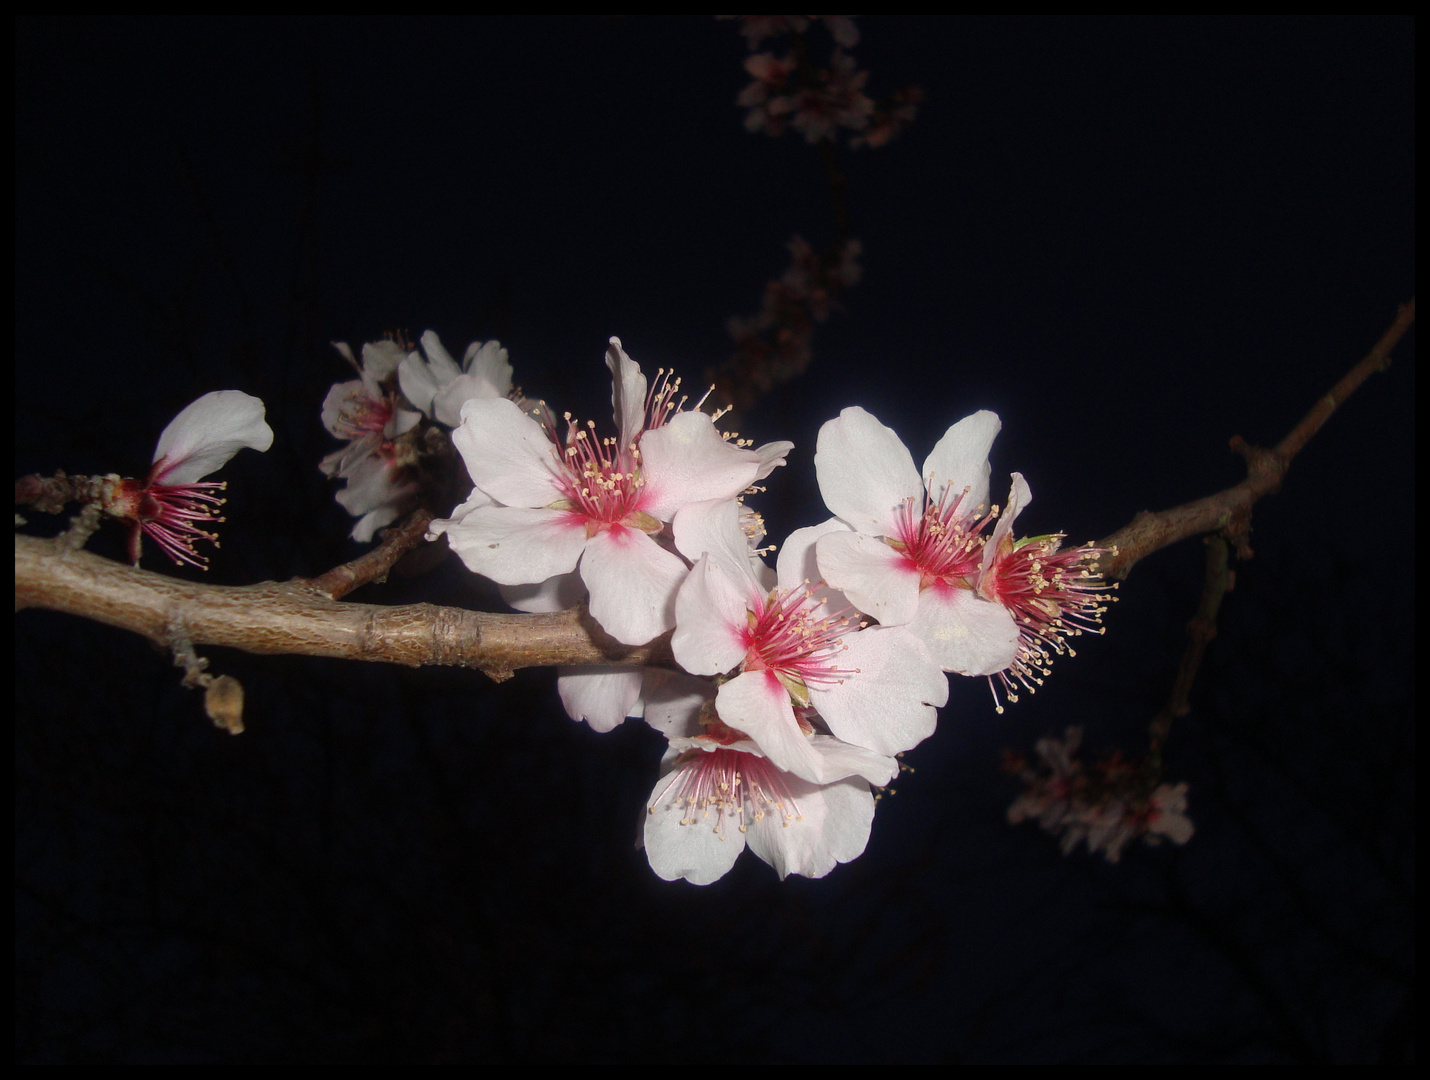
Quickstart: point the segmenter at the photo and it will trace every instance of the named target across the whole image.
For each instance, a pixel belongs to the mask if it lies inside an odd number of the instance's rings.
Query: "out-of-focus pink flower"
[[[944,670],[969,675],[989,675],[1007,668],[1017,656],[1020,635],[1013,617],[1004,606],[978,593],[984,541],[981,533],[996,512],[988,506],[989,451],[1001,424],[988,410],[973,414],[949,428],[925,462],[921,477],[899,436],[860,407],[850,407],[821,428],[814,462],[824,502],[844,526],[819,538],[817,562],[826,582],[845,593],[856,607],[887,626],[907,626]]]
[[[683,879],[700,886],[722,878],[747,846],[783,878],[790,874],[816,878],[861,855],[867,844],[875,806],[869,784],[887,785],[899,771],[895,759],[818,734],[809,737],[810,753],[820,761],[818,771],[827,780],[816,783],[778,768],[755,742],[724,724],[716,713],[713,689],[708,682],[667,673],[648,695],[644,718],[667,736],[670,745],[662,764],[662,776],[649,796],[642,841],[654,872],[665,880]]]
[[[674,625],[675,592],[688,571],[684,561],[654,539],[684,504],[711,499],[733,499],[778,462],[793,444],[774,444],[758,452],[728,443],[706,413],[679,409],[678,384],[664,373],[648,395],[646,378],[613,337],[607,355],[618,435],[604,438],[568,418],[564,442],[507,399],[471,399],[463,406],[463,423],[452,435],[476,487],[492,502],[432,525],[432,536],[444,532],[469,569],[505,585],[533,585],[577,569],[590,595],[590,613],[607,632],[626,644],[643,644]]]
[[[1083,729],[1069,726],[1062,741],[1045,736],[1034,745],[1042,765],[1035,769],[1014,758],[1009,770],[1018,773],[1025,787],[1007,811],[1008,821],[1014,824],[1035,817],[1044,831],[1058,837],[1064,855],[1085,841],[1089,852],[1102,854],[1110,862],[1118,862],[1128,843],[1141,838],[1155,847],[1164,837],[1179,845],[1187,843],[1195,829],[1186,814],[1188,784],[1157,784],[1156,766],[1147,758],[1127,762],[1117,752],[1088,769],[1076,757]]]
[[[911,86],[904,88],[887,98],[876,102],[864,130],[850,139],[850,147],[878,148],[888,144],[901,130],[915,119],[918,103],[923,99],[923,91],[917,87]]]
[[[725,19],[735,18],[741,20],[740,32],[746,39],[748,47],[753,50],[767,37],[782,35],[788,33],[803,33],[809,25],[809,17],[800,15],[745,15],[731,16],[721,15],[716,18]]]
[[[874,111],[874,103],[863,91],[869,72],[857,69],[853,57],[840,49],[835,49],[828,67],[819,70],[811,84],[802,87],[794,93],[794,110],[789,120],[790,125],[804,134],[807,142],[814,143],[833,138],[836,129],[841,127],[859,131],[866,128]]]
[[[769,52],[747,57],[745,68],[754,79],[736,97],[736,104],[749,110],[744,121],[748,131],[755,132],[763,130],[774,137],[782,134],[796,105],[790,90],[797,62],[793,52],[779,59]]]
[[[273,433],[265,421],[265,406],[259,398],[233,390],[207,393],[184,408],[164,430],[157,443],[152,466],[145,481],[120,480],[105,499],[105,511],[130,523],[129,556],[135,566],[139,563],[143,535],[148,535],[175,563],[207,568],[208,558],[197,553],[194,544],[201,539],[219,545],[215,534],[199,527],[224,521],[217,511],[225,500],[215,493],[227,487],[224,482],[204,482],[202,478],[215,472],[244,447],[265,451],[272,445]]]
[[[726,363],[716,384],[729,400],[746,406],[763,393],[803,372],[809,366],[815,323],[824,321],[837,303],[838,294],[858,281],[861,273],[857,260],[862,249],[859,240],[847,240],[831,258],[817,256],[807,242],[795,235],[788,244],[791,260],[781,277],[765,284],[762,310],[753,317],[732,316],[726,324],[737,350]]]

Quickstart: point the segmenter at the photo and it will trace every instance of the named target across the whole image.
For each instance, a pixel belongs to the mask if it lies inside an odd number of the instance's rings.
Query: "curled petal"
[[[619,432],[621,450],[625,451],[637,440],[644,426],[647,382],[639,367],[624,351],[619,338],[611,337],[605,360],[613,378],[612,400],[614,416]]]
[[[149,483],[173,486],[191,484],[218,470],[241,449],[246,447],[265,452],[272,444],[274,434],[266,423],[264,403],[258,398],[236,390],[207,393],[184,408],[162,432],[155,450]]]
[[[988,458],[992,443],[1001,429],[1001,422],[996,413],[983,410],[962,419],[947,430],[925,462],[923,472],[931,502],[938,503],[945,489],[951,488],[955,495],[968,490],[959,512],[965,516],[988,503],[990,468]]]

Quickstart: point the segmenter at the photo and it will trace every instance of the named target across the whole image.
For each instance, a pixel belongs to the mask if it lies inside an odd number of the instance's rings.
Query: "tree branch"
[[[622,645],[602,632],[583,607],[551,614],[493,614],[427,604],[388,606],[340,602],[328,595],[336,570],[315,579],[232,587],[187,582],[110,561],[86,551],[69,549],[54,540],[16,535],[16,609],[41,608],[69,613],[141,634],[171,653],[181,638],[194,645],[218,645],[260,654],[296,654],[415,665],[473,666],[499,682],[526,666],[598,664],[622,665],[671,664],[668,634],[638,649]]]
[[[495,614],[428,604],[386,606],[340,602],[340,598],[363,584],[383,578],[399,557],[420,542],[430,518],[420,513],[386,534],[377,548],[316,578],[238,587],[193,583],[122,565],[78,549],[63,536],[52,539],[16,535],[16,610],[39,608],[65,612],[142,634],[170,654],[197,645],[218,645],[260,654],[296,654],[417,665],[472,666],[501,682],[521,667],[561,665],[673,666],[669,633],[642,647],[625,646],[606,635],[582,607],[551,614]],[[1231,446],[1248,459],[1248,478],[1223,492],[1158,513],[1144,512],[1098,545],[1116,551],[1089,568],[1120,579],[1144,556],[1191,535],[1224,530],[1245,558],[1251,507],[1259,497],[1277,490],[1294,456],[1368,375],[1387,368],[1391,351],[1415,320],[1412,298],[1368,356],[1350,370],[1272,451],[1251,447],[1237,436]],[[74,480],[62,477],[53,483],[33,476],[17,482],[17,500],[48,509],[50,503],[69,501]]]

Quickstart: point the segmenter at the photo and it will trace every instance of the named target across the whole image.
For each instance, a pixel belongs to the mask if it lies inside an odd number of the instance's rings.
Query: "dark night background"
[[[609,1060],[677,1055],[694,1062],[1402,1062],[1414,1059],[1413,813],[1414,333],[1296,460],[1283,492],[1257,505],[1253,543],[1167,757],[1168,780],[1187,780],[1197,834],[1185,848],[1132,846],[1116,867],[1003,818],[1016,791],[998,755],[1080,722],[1088,752],[1138,751],[1170,685],[1201,584],[1202,545],[1190,540],[1139,565],[1100,637],[1058,663],[1046,689],[995,717],[982,682],[957,680],[936,736],[906,757],[915,770],[880,807],[867,854],[821,881],[784,881],[748,853],[724,880],[703,889],[657,880],[632,842],[664,742],[635,720],[603,737],[562,715],[550,671],[526,671],[497,687],[475,672],[395,669],[201,650],[248,690],[246,734],[216,733],[168,660],[131,635],[39,611],[16,617],[16,1053],[21,1063],[134,1062]],[[527,392],[606,423],[605,338],[616,333],[647,371],[674,364],[692,384],[730,352],[724,319],[755,311],[795,232],[820,247],[834,232],[821,157],[799,138],[747,134],[735,103],[747,48],[733,24],[704,19],[554,20],[20,20],[16,25],[16,471],[142,474],[167,419],[203,391],[236,387],[264,398],[276,443],[229,465],[229,520],[207,579],[228,585],[317,573],[358,552],[317,460],[333,446],[317,416],[327,386],[349,375],[327,342],[435,329],[451,351],[499,336]],[[822,518],[811,458],[818,425],[856,402],[899,430],[919,462],[949,423],[980,407],[1001,413],[994,492],[1019,469],[1036,497],[1019,528],[1087,540],[1240,479],[1230,435],[1271,445],[1371,346],[1414,290],[1414,22],[1406,19],[867,20],[855,53],[876,96],[913,82],[927,93],[916,123],[888,148],[840,154],[866,277],[815,338],[812,369],[752,411],[741,433],[798,444],[761,504],[776,536]],[[451,561],[432,574],[361,590],[354,600],[482,605],[490,595]],[[105,530],[90,547],[119,556],[119,530]]]

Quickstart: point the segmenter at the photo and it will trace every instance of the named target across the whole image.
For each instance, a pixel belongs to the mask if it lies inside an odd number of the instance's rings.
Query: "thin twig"
[[[433,514],[424,510],[417,510],[401,526],[383,531],[381,544],[353,561],[334,568],[307,582],[310,586],[331,600],[337,600],[361,586],[374,581],[383,581],[391,568],[401,556],[418,545],[425,536],[428,524],[433,520]]]
[[[1251,555],[1247,540],[1252,505],[1263,496],[1277,491],[1295,456],[1331,415],[1371,374],[1388,368],[1391,352],[1415,320],[1414,298],[1400,308],[1396,318],[1368,355],[1354,366],[1307,414],[1272,451],[1250,445],[1238,435],[1232,438],[1231,447],[1246,459],[1248,475],[1241,483],[1214,495],[1164,511],[1139,513],[1131,523],[1096,544],[1109,552],[1095,568],[1106,578],[1124,579],[1139,559],[1190,536],[1221,530],[1236,544],[1240,558]]]

